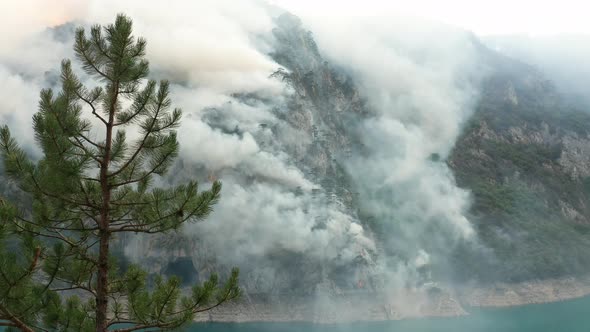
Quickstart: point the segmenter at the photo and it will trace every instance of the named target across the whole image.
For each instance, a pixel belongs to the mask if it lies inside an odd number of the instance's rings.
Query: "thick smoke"
[[[43,23],[109,24],[120,11],[134,18],[135,33],[148,39],[148,55],[154,77],[171,79],[174,105],[183,108],[184,115],[179,133],[181,156],[172,175],[162,183],[176,183],[197,177],[205,187],[216,178],[224,183],[221,201],[206,222],[186,226],[179,236],[184,239],[173,243],[136,237],[128,241],[125,252],[133,261],[160,255],[166,259],[179,254],[191,257],[200,273],[215,270],[215,264],[251,266],[243,278],[259,291],[274,287],[257,283],[280,283],[281,267],[293,268],[294,262],[277,263],[277,256],[305,258],[297,268],[324,266],[339,267],[350,265],[360,257],[395,288],[406,285],[410,279],[425,279],[418,274],[434,261],[443,261],[457,239],[473,237],[473,230],[465,215],[469,202],[468,193],[456,187],[452,174],[444,162],[458,136],[462,124],[471,113],[480,72],[469,34],[422,22],[379,20],[352,22],[330,22],[303,21],[313,30],[321,53],[354,77],[371,113],[346,130],[360,138],[363,148],[342,160],[359,194],[361,218],[349,211],[327,194],[319,180],[295,162],[293,151],[302,151],[311,144],[311,137],[282,120],[294,89],[270,75],[281,67],[270,57],[275,41],[271,33],[278,10],[258,1],[194,1],[154,2],[146,6],[144,1],[88,1],[85,6],[71,4],[52,17]],[[28,147],[33,145],[29,119],[36,109],[38,89],[56,84],[56,71],[62,57],[72,57],[71,39],[60,37],[59,31],[72,31],[62,26],[59,30],[32,31],[25,36],[14,36],[14,49],[0,52],[0,82],[4,84],[0,101],[0,121],[10,125]],[[316,281],[325,279],[328,269],[320,269]],[[368,230],[371,224],[378,234]],[[169,252],[157,246],[169,246]]]
[[[396,255],[394,260],[385,259],[399,274],[412,273],[437,260],[444,260],[452,250],[456,239],[472,239],[474,232],[466,216],[469,205],[469,194],[456,186],[451,172],[444,161],[450,152],[460,132],[461,126],[472,112],[477,98],[477,88],[485,69],[478,65],[476,51],[469,33],[436,24],[401,18],[372,19],[358,22],[316,21],[311,24],[321,50],[335,63],[347,69],[360,85],[362,92],[368,99],[373,114],[359,123],[356,128],[366,151],[362,154],[356,154],[348,160],[348,170],[354,178],[360,193],[361,211],[377,223],[377,232],[381,231],[387,253]]]
[[[180,181],[197,176],[204,184],[217,177],[224,182],[223,198],[207,223],[186,227],[184,235],[189,238],[196,233],[221,262],[239,264],[252,257],[259,257],[281,250],[313,256],[320,260],[337,258],[348,262],[363,248],[374,248],[373,244],[356,221],[312,193],[318,186],[293,165],[289,155],[282,150],[281,144],[305,144],[305,139],[286,127],[282,134],[285,142],[274,142],[271,133],[261,124],[283,126],[272,110],[283,105],[285,97],[290,93],[284,84],[269,76],[280,67],[267,54],[271,51],[272,9],[253,1],[236,2],[230,1],[201,2],[179,1],[172,4],[156,3],[146,6],[140,1],[128,1],[123,4],[115,1],[91,1],[83,8],[71,8],[72,15],[59,24],[71,21],[87,26],[94,23],[109,24],[118,12],[124,12],[134,18],[135,32],[148,40],[148,55],[154,76],[171,79],[174,103],[186,111],[178,136],[181,144],[181,161],[171,181]],[[27,42],[4,55],[2,77],[12,87],[10,103],[2,107],[3,121],[23,134],[18,138],[28,146],[32,146],[30,118],[36,109],[37,95],[40,88],[55,85],[47,76],[56,76],[60,58],[71,57],[71,25],[27,35]],[[132,258],[140,257],[151,243],[141,238],[137,238],[126,250]],[[326,225],[321,229],[314,229],[318,216],[327,219]],[[259,101],[251,102],[239,97],[255,93]],[[161,15],[164,11],[175,15]],[[39,54],[37,62],[33,54]]]

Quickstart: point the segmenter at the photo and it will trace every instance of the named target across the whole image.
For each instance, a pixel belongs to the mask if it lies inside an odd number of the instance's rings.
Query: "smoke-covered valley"
[[[185,111],[178,133],[181,153],[170,174],[158,180],[158,185],[178,184],[196,178],[204,189],[217,179],[223,183],[222,197],[209,218],[163,236],[133,236],[118,239],[119,254],[127,261],[141,264],[154,274],[180,273],[187,283],[202,279],[214,271],[225,273],[233,266],[241,267],[241,284],[247,295],[281,296],[287,294],[309,297],[360,292],[385,294],[389,301],[404,303],[408,315],[414,315],[427,297],[460,282],[518,281],[583,273],[578,255],[544,275],[533,264],[492,274],[513,246],[535,242],[527,237],[534,214],[522,214],[531,187],[541,193],[544,208],[560,207],[563,214],[546,222],[556,228],[562,218],[582,221],[566,226],[580,257],[590,246],[580,235],[587,230],[586,182],[590,169],[579,166],[590,160],[587,148],[588,130],[541,113],[527,114],[531,109],[561,112],[561,99],[543,75],[523,64],[489,50],[470,32],[436,23],[403,17],[323,20],[311,17],[299,18],[262,1],[197,1],[155,2],[145,7],[142,1],[89,1],[86,6],[73,3],[54,15],[51,28],[44,22],[24,37],[9,38],[12,47],[0,49],[0,122],[8,124],[33,158],[38,153],[30,124],[41,88],[57,86],[60,59],[71,58],[74,27],[110,22],[119,11],[133,18],[136,35],[146,37],[153,78],[170,80],[173,104]],[[563,197],[560,187],[538,180],[544,176],[570,178],[579,196]],[[543,160],[512,160],[514,152],[498,145],[541,147],[530,154]],[[532,169],[528,163],[538,163],[553,173],[522,173]],[[509,224],[513,218],[523,223]]]

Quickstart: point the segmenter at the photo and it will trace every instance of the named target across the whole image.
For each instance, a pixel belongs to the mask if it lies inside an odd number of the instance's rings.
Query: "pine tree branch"
[[[118,217],[114,218],[111,219],[110,226],[116,226],[122,222],[122,221],[129,222],[127,221],[132,221],[135,219],[133,218],[125,218],[134,211],[130,209]]]
[[[211,310],[221,305],[226,302],[236,298],[240,293],[233,293],[233,289],[228,289],[220,301],[217,301],[217,303],[211,306],[203,308],[197,308],[201,305],[200,300],[196,301],[195,305],[190,308],[172,313],[171,316],[178,316],[190,312],[194,314]],[[185,322],[179,321],[174,322],[174,321],[166,323],[161,321],[161,310],[155,323],[137,325],[132,327],[121,329],[117,329],[113,332],[131,332],[139,330],[154,328],[163,329],[173,329],[178,327]],[[138,322],[131,320],[121,320],[117,321],[113,321],[109,323],[109,326],[120,324],[132,324]],[[164,306],[160,309],[163,310]]]
[[[81,242],[82,243],[86,242],[86,238],[83,238],[78,241],[78,243],[74,242],[73,242],[70,240],[59,231],[54,232],[57,234],[58,234],[58,238],[62,241],[66,243],[71,247],[73,248],[77,248],[81,246]]]
[[[122,122],[116,123],[113,125],[114,127],[127,124],[128,123],[129,123],[138,115],[144,110],[148,103],[150,99],[151,93],[149,95],[145,97],[145,101],[140,105],[135,112],[124,121]]]
[[[194,216],[196,212],[203,208],[205,204],[209,204],[211,200],[201,200],[200,204],[190,211],[184,219],[178,223],[173,224],[167,227],[161,227],[161,222],[178,214],[178,212],[182,211],[186,204],[188,203],[189,199],[187,199],[183,204],[180,209],[176,210],[149,223],[126,225],[122,226],[119,228],[109,230],[114,233],[119,232],[131,232],[151,234],[165,232],[176,228],[180,224],[184,223]],[[147,226],[151,226],[146,229]]]
[[[98,227],[92,228],[81,228],[65,227],[61,227],[46,225],[42,225],[44,226],[40,226],[49,232],[64,231],[85,231],[92,232],[97,231],[100,229]],[[21,217],[17,217],[17,219],[23,222],[30,224],[34,226],[39,226],[38,224]],[[29,232],[33,232],[25,229],[21,229],[24,231]],[[20,226],[17,227],[21,228]]]
[[[84,290],[90,293],[94,296],[96,296],[96,291],[91,288],[86,287],[88,286],[83,285],[76,280],[70,280],[55,276],[55,280],[74,285],[69,287],[74,287],[78,289]]]
[[[147,329],[156,328],[164,330],[170,330],[178,327],[182,324],[171,322],[169,323],[156,323],[140,325],[137,325],[133,327],[113,330],[113,332],[132,332],[134,331]],[[135,321],[131,323],[137,323]]]
[[[13,323],[15,328],[16,327],[20,329],[24,332],[34,332],[34,330],[26,324],[20,319],[9,311],[4,305],[0,304],[0,313],[3,313],[4,317],[4,318],[1,319],[7,320]],[[8,325],[3,325],[6,326]]]
[[[87,142],[93,146],[100,150],[103,149],[104,149],[104,147],[88,138],[88,137],[84,135],[80,132],[76,133],[81,137]]]
[[[143,109],[139,109],[130,116],[127,120],[120,122],[115,123],[113,126],[116,127],[123,125],[125,125],[131,122],[139,113],[143,111]]]
[[[190,200],[189,196],[181,205],[180,209],[176,209],[168,214],[161,217],[158,213],[159,218],[149,223],[137,224],[125,225],[118,228],[113,229],[109,230],[114,233],[117,232],[138,232],[150,234],[152,233],[163,232],[176,228],[179,225],[174,224],[167,227],[163,228],[160,223],[176,215],[185,208]],[[202,207],[203,203],[202,201],[201,204],[197,206],[189,216]],[[144,227],[148,227],[147,229]]]
[[[76,280],[65,279],[57,276],[58,273],[62,264],[62,258],[67,257],[73,255],[79,255],[92,265],[87,271],[91,276],[93,272],[92,272],[97,265],[97,261],[86,255],[85,253],[92,245],[85,249],[75,252],[71,251],[75,247],[70,247],[69,252],[62,255],[57,256],[57,261],[53,270],[50,275],[49,280],[41,293],[44,293],[48,290],[57,290],[49,288],[53,284],[54,280],[60,281],[74,286],[79,289],[82,289],[87,291],[94,295],[96,295],[92,289],[91,284],[92,277],[89,278],[88,287],[81,284],[79,279],[80,274]]]
[[[59,271],[59,269],[61,261],[62,256],[57,256],[57,261],[55,265],[55,269],[52,271],[50,276],[49,281],[45,286],[42,292],[43,293],[44,293],[48,290],[55,279],[56,276]]]
[[[25,280],[27,278],[32,275],[37,265],[38,260],[41,253],[41,248],[37,247],[35,251],[34,256],[32,262],[29,267],[21,276],[15,278],[16,282],[11,282],[6,275],[2,269],[0,269],[0,276],[4,279],[5,283],[9,286],[4,293],[0,298],[3,299],[7,297],[13,287],[17,285],[21,281]]]
[[[174,293],[177,289],[176,285],[175,287],[172,287],[166,296],[166,297],[159,310],[156,321],[160,322],[161,320],[161,316],[163,312]]]
[[[57,261],[53,270],[50,274],[49,280],[41,293],[45,293],[47,290],[51,290],[50,287],[55,280],[61,281],[75,286],[79,286],[80,289],[85,289],[91,293],[95,295],[91,287],[90,286],[90,281],[87,288],[79,283],[72,280],[68,280],[58,277],[57,275],[59,271],[62,264],[62,258],[70,255],[73,253],[65,253],[62,255],[57,256]],[[97,264],[96,260],[89,257],[82,251],[72,254],[78,254],[91,263],[92,265],[88,272],[92,275],[92,271]],[[93,279],[90,276],[89,280]]]
[[[84,228],[84,230],[88,230],[92,232],[98,231],[99,229],[99,222],[95,215],[93,215],[82,209],[80,209],[80,212],[84,214],[87,218],[93,221],[96,226],[97,227],[91,228]]]
[[[148,129],[142,139],[140,143],[131,157],[116,171],[109,174],[110,177],[114,177],[123,172],[137,157],[143,149],[150,135],[153,134],[153,130],[156,123],[164,101],[159,99],[156,110]]]
[[[92,294],[93,295],[95,295],[94,291],[90,289],[85,286],[81,286],[76,285],[72,286],[59,288],[51,288],[50,290],[55,292],[59,292],[75,290],[84,290]]]
[[[75,205],[85,206],[91,208],[94,206],[84,204],[84,203],[74,201],[48,192],[43,189],[40,185],[33,173],[26,170],[21,163],[21,159],[17,158],[16,157],[15,161],[18,171],[24,175],[28,175],[30,179],[33,183],[36,189],[37,190],[44,195],[56,199],[61,200],[68,203]],[[6,155],[10,155],[13,152],[8,145],[3,144],[2,147]],[[18,147],[17,150],[18,153]]]
[[[80,91],[75,91],[76,96],[90,106],[92,110],[92,114],[94,115],[105,125],[107,124],[106,120],[101,116],[97,113],[96,108],[93,103],[93,101],[91,101],[88,99],[83,97],[79,92]]]
[[[114,188],[129,184],[140,182],[144,180],[155,173],[158,169],[160,167],[165,164],[168,160],[174,153],[175,152],[170,152],[165,155],[160,162],[156,165],[149,171],[145,173],[141,177],[133,179],[131,179],[121,182],[110,185]]]
[[[167,202],[175,200],[175,196],[170,196],[165,198],[152,200],[148,200],[139,202],[123,202],[113,201],[113,205],[120,206],[140,206],[151,205],[155,204],[159,202]]]
[[[219,306],[228,301],[230,301],[239,297],[239,292],[234,293],[232,288],[229,288],[224,294],[221,300],[217,301],[217,303],[211,306],[199,309],[199,307],[202,303],[199,302],[202,300],[197,300],[194,305],[190,308],[175,312],[171,315],[177,315],[184,314],[188,312],[192,312],[194,314],[209,311]]]
[[[106,58],[112,62],[113,60],[111,56],[104,50],[103,45],[102,45],[104,41],[102,38],[101,31],[100,27],[97,27],[97,29],[91,29],[91,35],[93,42],[93,43],[101,54]]]
[[[79,181],[79,185],[80,189],[83,193],[85,198],[85,200],[88,205],[92,205],[96,207],[94,208],[98,211],[99,207],[97,204],[93,203],[90,202],[90,197],[84,186],[81,181]],[[96,223],[98,226],[98,223],[93,219]]]
[[[138,233],[153,234],[166,232],[175,228],[175,226],[159,227],[160,225],[147,228],[145,227],[152,224],[142,224],[140,225],[126,225],[119,228],[110,230],[112,233],[129,232]]]
[[[43,232],[36,231],[29,229],[27,229],[21,226],[17,223],[13,223],[18,229],[19,227],[20,232],[24,232],[41,237],[49,238],[53,239],[62,240],[60,236],[42,233]],[[38,225],[31,222],[28,222],[36,226],[38,226]],[[55,231],[51,231],[47,230],[50,232],[54,232],[55,234]],[[23,220],[20,217],[19,220]]]
[[[78,137],[78,136],[74,135],[75,143],[68,139],[73,145],[81,149],[86,155],[90,157],[94,160],[99,163],[102,161],[87,149]],[[59,125],[62,132],[67,132],[68,129],[62,122],[56,111],[55,111],[52,106],[50,102],[48,106],[50,112],[54,117]],[[54,133],[52,132],[51,136],[54,141],[57,147],[59,147],[55,141]],[[88,139],[84,139],[87,140],[100,149],[100,147],[95,143]],[[77,135],[83,136],[78,131]]]
[[[66,202],[73,205],[85,206],[90,208],[94,207],[83,202],[80,202],[73,200],[47,192],[42,188],[33,174],[29,174],[37,190],[44,195],[52,198]]]
[[[4,292],[0,298],[1,299],[3,299],[8,296],[8,295],[12,289],[15,285],[15,283],[10,280],[1,268],[0,269],[0,276],[9,287],[7,288],[9,289],[4,290]]]
[[[82,57],[86,65],[90,67],[97,73],[108,81],[112,82],[114,80],[113,79],[104,73],[95,65],[93,60],[89,58],[88,53],[87,55],[87,50],[82,49],[78,49],[78,55],[79,53]]]
[[[74,136],[74,138],[76,142],[72,142],[70,139],[71,144],[79,148],[85,153],[84,155],[89,157],[98,163],[101,163],[101,159],[100,159],[94,155],[91,151],[88,150],[77,136]]]
[[[96,178],[86,177],[81,177],[82,181],[83,180],[94,182],[100,183],[100,180]]]
[[[114,202],[113,205],[120,206],[140,206],[151,205],[156,203],[160,201],[170,201],[174,199],[175,198],[171,197],[170,198],[162,200],[153,200],[138,202]]]

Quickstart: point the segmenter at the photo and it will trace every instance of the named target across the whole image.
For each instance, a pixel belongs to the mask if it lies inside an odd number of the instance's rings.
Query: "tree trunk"
[[[100,181],[102,193],[102,203],[99,223],[99,241],[98,276],[97,281],[96,304],[96,332],[107,332],[108,318],[108,299],[109,291],[108,287],[109,257],[109,243],[111,234],[109,228],[111,190],[109,182],[108,173],[112,143],[112,134],[119,87],[118,82],[114,84],[114,92],[109,111],[109,118],[106,127],[106,132],[105,147],[100,169]]]
[[[109,268],[108,264],[109,254],[109,248],[110,234],[108,231],[102,232],[101,230],[100,235],[99,253],[98,266],[97,290],[96,301],[96,332],[103,332],[107,330],[108,295],[108,272]]]
[[[108,182],[108,164],[104,163],[107,160],[106,155],[101,166],[101,171],[100,178],[102,190],[102,203],[100,220],[98,269],[96,299],[96,332],[103,332],[107,330],[108,293],[109,249],[110,234],[109,229],[110,188]],[[107,145],[110,150],[110,135],[112,128],[109,124],[107,127]]]

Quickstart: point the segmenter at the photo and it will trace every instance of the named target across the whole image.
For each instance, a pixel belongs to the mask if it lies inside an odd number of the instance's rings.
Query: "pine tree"
[[[0,201],[0,325],[27,331],[65,330],[70,331],[110,330],[131,331],[142,329],[171,329],[189,323],[197,312],[205,311],[239,296],[238,271],[234,269],[222,286],[215,274],[183,296],[179,279],[157,277],[149,282],[147,273],[137,266],[129,266],[122,272],[109,252],[109,245],[124,234],[154,234],[177,230],[186,222],[200,221],[207,216],[220,196],[221,184],[216,181],[209,190],[200,191],[194,181],[172,188],[155,188],[152,183],[155,176],[164,176],[177,154],[179,149],[175,130],[179,125],[182,111],[171,108],[168,82],[147,80],[149,68],[145,55],[146,40],[132,37],[132,21],[124,15],[118,15],[114,24],[105,27],[93,26],[88,36],[82,27],[76,31],[74,51],[83,69],[94,81],[96,87],[86,87],[74,72],[70,61],[64,60],[61,65],[61,90],[57,95],[50,89],[40,91],[39,111],[33,117],[35,138],[43,153],[39,161],[31,161],[11,136],[7,126],[0,129],[0,147],[6,173],[33,200],[30,209],[21,211],[8,202]],[[133,131],[135,139],[127,139],[125,129]]]

